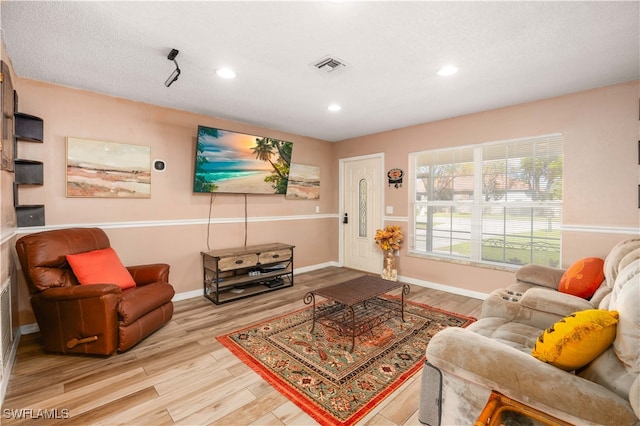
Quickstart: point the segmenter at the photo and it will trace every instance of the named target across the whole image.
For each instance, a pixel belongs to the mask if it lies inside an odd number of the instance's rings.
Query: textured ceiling
[[[603,86],[639,79],[640,53],[640,2],[629,2],[297,2],[150,2],[68,1],[22,2],[1,0],[2,37],[15,70],[19,76],[332,141],[339,140]],[[310,63],[332,54],[349,66],[329,74],[313,68]],[[169,89],[163,84],[175,67],[166,57],[173,47],[181,51],[176,59],[183,73]],[[238,76],[232,80],[219,79],[214,71],[224,65],[233,68]],[[450,78],[436,75],[437,69],[451,62],[461,70]],[[338,113],[327,111],[327,105],[336,102],[343,107]]]

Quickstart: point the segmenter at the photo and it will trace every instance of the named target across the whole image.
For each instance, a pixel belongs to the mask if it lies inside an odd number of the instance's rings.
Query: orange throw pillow
[[[83,285],[98,284],[115,284],[119,286],[123,289],[131,288],[136,286],[135,282],[128,270],[124,266],[115,252],[112,248],[108,248],[83,253],[66,255],[66,258],[79,282]]]
[[[558,291],[580,297],[586,299],[590,298],[600,286],[604,279],[604,260],[600,258],[592,257],[577,260],[562,276],[558,287]]]

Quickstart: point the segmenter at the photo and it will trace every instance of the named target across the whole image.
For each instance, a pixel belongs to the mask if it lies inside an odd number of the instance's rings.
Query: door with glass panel
[[[342,224],[343,266],[368,272],[379,272],[381,265],[381,252],[377,247],[374,240],[375,231],[382,226],[382,169],[383,159],[381,155],[362,157],[341,160],[343,173],[342,196]]]

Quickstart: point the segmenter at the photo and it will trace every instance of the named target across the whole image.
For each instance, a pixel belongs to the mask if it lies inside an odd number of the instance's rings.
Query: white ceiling
[[[19,76],[332,141],[545,98],[640,78],[640,2],[376,2],[372,1],[262,2],[175,1],[171,2],[50,1],[24,2],[1,0],[2,37],[15,70]],[[346,62],[349,66],[327,75],[309,65],[330,54]],[[173,47],[181,51],[176,59],[183,73],[169,89],[163,84],[176,66],[166,58]],[[219,79],[214,71],[223,66],[234,68],[238,76],[232,80]],[[447,78],[435,74],[444,64],[455,64],[461,71]],[[341,112],[327,111],[329,103],[340,103]]]

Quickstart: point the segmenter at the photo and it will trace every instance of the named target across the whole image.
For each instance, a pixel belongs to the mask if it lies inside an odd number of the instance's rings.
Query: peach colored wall
[[[638,174],[639,105],[640,83],[636,81],[535,102],[424,124],[343,141],[336,145],[336,158],[344,158],[378,152],[385,152],[385,169],[400,168],[408,173],[408,154],[412,152],[554,133],[564,133],[565,140],[563,225],[568,228],[563,232],[562,262],[565,267],[583,256],[605,256],[612,245],[629,236],[638,236],[639,214],[637,194]],[[399,262],[399,273],[403,276],[487,293],[508,283],[514,277],[511,272],[408,256],[404,247]],[[394,215],[388,218],[389,224],[399,224],[407,231],[409,211],[408,184],[398,189],[386,187],[384,204],[394,206]]]
[[[43,161],[45,173],[44,186],[23,188],[20,194],[22,204],[45,204],[46,228],[74,226],[103,226],[124,263],[128,265],[152,262],[165,262],[171,265],[170,279],[178,294],[202,289],[201,250],[236,247],[244,245],[245,200],[243,195],[218,194],[213,201],[209,241],[207,241],[207,220],[211,198],[210,194],[193,194],[192,187],[195,141],[198,124],[287,140],[294,143],[292,159],[294,163],[320,166],[321,192],[319,200],[286,200],[284,196],[252,195],[247,196],[248,229],[247,245],[279,241],[295,245],[295,268],[307,267],[337,261],[337,227],[337,176],[332,143],[315,139],[107,96],[22,78],[19,95],[21,111],[44,119],[44,144],[23,144],[20,148],[20,157]],[[167,165],[165,172],[152,172],[151,199],[69,198],[65,195],[66,137],[73,137],[150,146],[152,159],[164,159]],[[21,324],[34,323],[25,286],[22,282]],[[22,228],[18,233],[31,232]],[[321,214],[314,213],[317,205]]]

